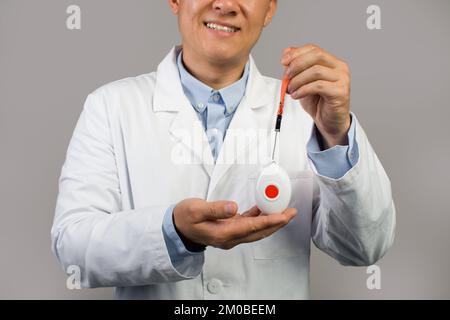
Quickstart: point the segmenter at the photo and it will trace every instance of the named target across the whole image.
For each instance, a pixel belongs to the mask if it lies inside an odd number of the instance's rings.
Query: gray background
[[[311,269],[312,298],[360,298],[364,299],[393,298],[450,298],[450,218],[448,189],[450,156],[449,142],[450,60],[450,1],[314,0],[305,1],[280,0],[278,13],[273,22],[265,31],[253,54],[261,71],[268,75],[279,77],[282,71],[279,61],[282,48],[314,42],[347,61],[352,69],[352,109],[357,115],[391,178],[398,213],[396,241],[394,246],[378,264],[382,272],[382,289],[369,291],[366,287],[366,268],[343,267],[316,249],[312,250]],[[172,46],[179,41],[176,21],[165,0],[96,0],[50,1],[0,0],[0,186],[1,208],[0,237],[0,298],[74,298],[112,298],[112,289],[67,290],[65,286],[66,277],[50,250],[50,233],[57,191],[57,182],[70,138],[87,94],[102,84],[125,77],[153,71]],[[82,31],[69,31],[66,27],[66,8],[72,3],[82,8]],[[366,27],[366,8],[371,4],[379,4],[382,10],[382,30],[369,31]]]

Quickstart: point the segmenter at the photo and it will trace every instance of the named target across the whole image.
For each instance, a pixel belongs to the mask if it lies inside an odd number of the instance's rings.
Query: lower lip
[[[240,32],[240,30],[235,32],[228,32],[220,30],[213,29],[209,28],[205,25],[203,26],[210,32],[216,36],[225,37],[230,37],[235,35]]]

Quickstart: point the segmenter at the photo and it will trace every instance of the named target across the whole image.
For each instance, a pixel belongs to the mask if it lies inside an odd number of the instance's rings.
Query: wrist
[[[201,252],[205,250],[206,246],[202,244],[197,243],[190,240],[178,229],[176,224],[175,221],[175,216],[173,213],[172,218],[174,228],[182,242],[186,249],[187,250],[191,252]]]
[[[349,115],[343,126],[341,126],[345,129],[334,130],[334,132],[330,133],[325,130],[321,129],[316,124],[316,128],[318,133],[319,143],[322,150],[326,150],[338,145],[345,146],[349,144],[348,136],[348,132],[351,126],[351,116]]]
[[[322,141],[322,145],[324,150],[326,150],[334,147],[338,145],[345,146],[349,144],[347,133],[337,136],[326,136],[322,134],[320,134]]]

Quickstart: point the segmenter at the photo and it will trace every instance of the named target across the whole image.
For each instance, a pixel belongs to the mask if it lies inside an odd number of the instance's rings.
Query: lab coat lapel
[[[260,130],[266,134],[266,136],[270,134],[271,117],[274,109],[271,105],[273,101],[269,94],[270,90],[264,79],[258,70],[252,57],[250,57],[250,72],[245,95],[237,109],[228,129],[225,139],[219,154],[217,160],[211,180],[208,194],[208,198],[216,187],[221,179],[233,165],[237,165],[244,159],[246,159],[246,154],[250,146],[256,142]],[[236,137],[242,133],[246,135],[244,139]]]
[[[158,65],[153,101],[153,110],[156,112],[170,112],[175,113],[173,120],[170,125],[169,131],[174,138],[176,142],[181,144],[188,149],[188,153],[181,155],[176,152],[172,152],[172,157],[181,157],[178,159],[170,159],[176,163],[180,160],[188,164],[201,164],[211,178],[213,171],[214,163],[207,137],[202,125],[189,101],[184,94],[179,77],[179,72],[177,67],[176,58],[182,46],[178,46],[173,48],[163,61]]]

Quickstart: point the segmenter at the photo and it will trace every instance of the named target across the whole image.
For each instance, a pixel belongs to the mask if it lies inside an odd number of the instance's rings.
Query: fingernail
[[[291,72],[291,70],[289,67],[285,69],[284,77],[285,75],[285,77],[289,77]]]
[[[232,216],[234,213],[234,205],[230,204],[226,204],[225,206],[225,210],[228,216]]]
[[[287,63],[290,59],[290,55],[291,54],[287,53],[283,55],[281,62],[283,64]]]

